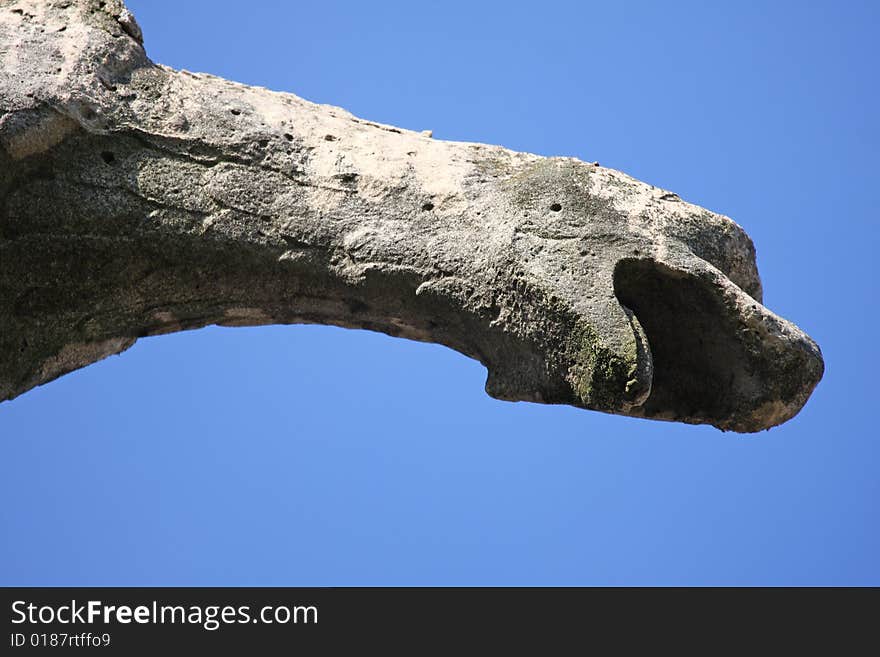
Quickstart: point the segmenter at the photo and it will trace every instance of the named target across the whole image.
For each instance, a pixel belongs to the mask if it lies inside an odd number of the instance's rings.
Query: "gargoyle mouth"
[[[822,376],[824,365],[819,348],[805,333],[772,313],[733,284],[713,267],[702,271],[681,271],[649,258],[620,260],[614,271],[614,291],[620,303],[634,313],[647,336],[653,361],[653,378],[650,394],[643,404],[630,410],[629,414],[648,418],[711,424],[723,430],[754,432],[780,424],[798,412]]]

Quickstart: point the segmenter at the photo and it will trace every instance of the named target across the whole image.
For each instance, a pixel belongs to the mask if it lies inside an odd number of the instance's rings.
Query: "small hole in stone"
[[[231,109],[230,111],[233,115],[237,116],[241,114],[241,111],[237,109]]]
[[[293,136],[289,133],[284,133],[284,138],[289,141],[293,141]]]
[[[430,202],[426,203],[422,205],[422,210],[426,211],[430,211],[434,209],[434,204]]]
[[[107,89],[111,91],[116,91],[117,87],[103,77],[98,75],[99,82]]]
[[[553,203],[550,207],[550,210],[554,212],[560,212],[562,208],[561,204],[557,203]]]
[[[115,156],[113,152],[107,151],[102,151],[101,156],[103,160],[107,165],[112,164],[115,160]]]
[[[268,145],[269,141],[265,139],[262,139],[258,141],[259,146],[262,148],[266,148]]]
[[[328,134],[323,138],[327,141],[336,141],[336,137],[330,134]]]

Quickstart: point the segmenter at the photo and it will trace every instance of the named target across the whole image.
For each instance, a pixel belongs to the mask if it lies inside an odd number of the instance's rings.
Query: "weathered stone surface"
[[[120,1],[4,0],[0,6],[0,397],[7,400],[63,374],[130,347],[138,337],[218,324],[320,323],[368,329],[446,345],[482,362],[488,369],[487,393],[501,399],[561,403],[619,414],[713,425],[747,433],[780,424],[799,411],[824,371],[819,348],[801,330],[763,307],[752,242],[736,223],[613,170],[569,158],[545,158],[487,145],[438,141],[425,134],[365,121],[335,107],[316,105],[296,97],[156,65],[145,54],[139,26]]]

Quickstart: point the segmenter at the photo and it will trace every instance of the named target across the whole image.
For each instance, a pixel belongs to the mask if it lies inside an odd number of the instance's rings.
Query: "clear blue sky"
[[[800,416],[772,431],[747,437],[696,427],[615,417],[569,408],[499,402],[485,396],[483,366],[445,348],[328,327],[215,328],[141,340],[129,351],[0,405],[1,518],[0,583],[10,585],[694,584],[880,584],[880,445],[877,428],[878,168],[878,2],[437,2],[183,2],[131,0],[152,59],[167,65],[215,74],[344,107],[367,119],[433,131],[436,138],[498,143],[513,149],[599,161],[736,219],[754,239],[768,307],[806,329],[824,349],[827,373]]]

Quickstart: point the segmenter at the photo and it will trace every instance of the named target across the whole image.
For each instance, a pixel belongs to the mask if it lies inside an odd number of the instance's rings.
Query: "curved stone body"
[[[566,404],[627,415],[714,425],[724,430],[755,431],[786,421],[801,408],[824,371],[819,348],[801,330],[763,307],[752,242],[736,223],[613,170],[569,158],[545,158],[487,145],[434,140],[428,135],[361,120],[343,110],[201,74],[173,70],[149,61],[135,20],[120,2],[20,0],[0,2],[0,399],[6,399],[132,345],[137,338],[209,325],[319,323],[367,329],[448,346],[482,362],[488,369],[487,392],[496,398]]]

